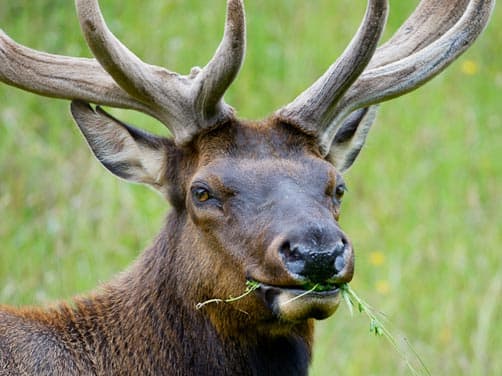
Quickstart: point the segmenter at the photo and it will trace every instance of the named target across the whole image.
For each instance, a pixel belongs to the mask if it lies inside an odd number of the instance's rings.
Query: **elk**
[[[71,100],[71,113],[93,153],[106,169],[125,180],[147,184],[160,191],[172,207],[157,238],[128,269],[95,292],[49,309],[0,307],[0,375],[307,375],[312,352],[314,320],[330,317],[340,305],[339,285],[350,282],[354,272],[353,246],[338,224],[342,197],[346,188],[342,175],[353,163],[365,142],[380,103],[414,90],[442,71],[474,42],[489,20],[495,0],[423,0],[389,41],[376,48],[387,19],[388,1],[369,0],[364,19],[347,49],[311,87],[263,121],[241,121],[222,97],[239,72],[245,50],[245,14],[242,0],[228,0],[224,36],[211,61],[203,68],[194,68],[185,76],[143,62],[112,34],[103,18],[97,0],[75,0],[80,27],[95,59],[68,57],[39,52],[18,44],[0,30],[0,82],[41,95]],[[139,130],[107,114],[101,105],[136,110],[152,116],[168,128],[174,137],[164,138]],[[196,304],[211,298],[239,296],[249,280],[258,282],[260,287],[244,298],[230,304],[210,304],[196,310]],[[304,293],[312,283],[330,286],[327,290]]]

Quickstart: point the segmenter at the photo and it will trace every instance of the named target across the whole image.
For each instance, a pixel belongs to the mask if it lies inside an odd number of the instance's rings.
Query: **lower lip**
[[[261,288],[264,292],[271,291],[277,293],[282,292],[286,292],[296,297],[305,296],[317,297],[320,298],[333,296],[339,294],[339,288],[335,286],[333,289],[329,290],[318,291],[310,289],[303,289],[296,287],[288,287],[268,285],[263,283],[260,283],[259,291]]]
[[[322,320],[330,316],[336,311],[339,304],[340,298],[340,292],[339,288],[325,291],[317,291],[301,289],[294,287],[281,287],[262,284],[257,292],[262,298],[264,302],[272,311],[275,315],[281,319],[294,322],[303,321],[310,318]]]
[[[331,290],[322,291],[318,291],[301,289],[294,287],[283,287],[261,284],[259,289],[257,291],[262,297],[266,303],[271,303],[277,296],[285,294],[290,296],[289,302],[292,302],[296,300],[305,299],[314,300],[318,299],[319,301],[326,300],[330,300],[336,298],[340,292],[339,288],[335,288]]]

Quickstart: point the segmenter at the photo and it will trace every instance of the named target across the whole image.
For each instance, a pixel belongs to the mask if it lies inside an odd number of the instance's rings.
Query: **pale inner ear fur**
[[[338,171],[342,173],[348,170],[352,165],[358,156],[365,143],[368,133],[376,118],[379,106],[374,104],[373,106],[358,110],[349,115],[337,132],[331,146],[328,158]]]
[[[117,176],[129,181],[137,182],[149,185],[161,191],[165,183],[164,179],[166,168],[166,154],[165,139],[148,133],[130,126],[111,116],[99,107],[94,110],[89,104],[81,101],[73,101],[71,105],[71,113],[92,151],[105,168]]]

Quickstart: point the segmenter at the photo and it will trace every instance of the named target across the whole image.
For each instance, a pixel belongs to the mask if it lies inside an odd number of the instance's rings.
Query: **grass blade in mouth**
[[[253,281],[250,280],[246,281],[246,288],[245,292],[240,295],[236,297],[230,297],[226,299],[222,299],[216,298],[207,300],[196,304],[196,309],[198,310],[205,306],[206,305],[213,303],[231,303],[239,300],[242,299],[260,287],[260,283],[256,281]]]
[[[317,290],[316,289],[320,286],[317,284],[316,283],[313,287],[298,295],[290,299],[283,303],[281,304],[285,305],[290,303],[296,300],[313,292]]]

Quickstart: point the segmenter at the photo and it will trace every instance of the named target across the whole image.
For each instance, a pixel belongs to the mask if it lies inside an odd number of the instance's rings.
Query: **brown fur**
[[[301,202],[288,203],[278,212],[255,206],[270,185],[281,184],[273,179],[290,179],[303,186],[310,196],[317,194],[311,187],[332,186],[335,174],[331,166],[321,158],[314,140],[291,127],[273,120],[263,123],[244,123],[233,121],[199,137],[187,147],[178,148],[169,140],[162,141],[167,161],[165,175],[166,192],[173,207],[159,236],[129,269],[91,295],[77,298],[69,305],[63,304],[49,310],[3,308],[0,312],[0,375],[63,375],[67,374],[98,375],[150,374],[161,375],[306,375],[311,352],[313,323],[311,318],[292,323],[278,319],[258,295],[254,294],[232,304],[209,304],[198,311],[195,307],[196,303],[215,297],[237,296],[243,292],[246,279],[252,272],[269,283],[288,286],[298,284],[286,272],[280,259],[269,250],[280,229],[270,225],[275,221],[281,226],[289,226],[281,218],[298,215],[302,209],[315,220],[325,214],[303,207]],[[222,218],[210,210],[199,211],[190,202],[190,183],[204,175],[221,192],[235,196],[228,211],[235,211],[232,216]]]

